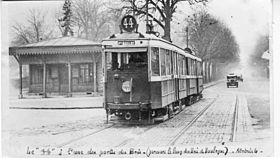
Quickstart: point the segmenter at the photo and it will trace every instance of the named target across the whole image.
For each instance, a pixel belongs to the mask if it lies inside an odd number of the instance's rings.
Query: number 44
[[[127,18],[124,19],[124,23],[123,24],[127,28],[128,26],[130,26],[130,28],[133,28],[133,25],[134,25],[132,18],[130,18],[127,20]],[[128,21],[128,22],[127,22]]]

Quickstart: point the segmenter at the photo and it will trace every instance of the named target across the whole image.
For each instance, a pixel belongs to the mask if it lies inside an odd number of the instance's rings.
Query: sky
[[[265,35],[270,33],[271,27],[272,7],[270,0],[214,0],[209,6],[209,12],[215,16],[223,20],[233,32],[240,47],[240,52],[241,64],[245,65],[247,61],[250,54],[254,53],[254,49],[257,40],[260,35]]]

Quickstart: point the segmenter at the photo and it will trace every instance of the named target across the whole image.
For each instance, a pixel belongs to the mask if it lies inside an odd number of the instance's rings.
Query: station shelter
[[[22,66],[25,65],[28,67],[28,93],[37,94],[47,97],[47,94],[64,94],[71,97],[74,92],[90,93],[95,92],[101,92],[103,89],[103,85],[102,81],[103,77],[102,64],[102,56],[101,54],[102,48],[100,43],[78,38],[66,36],[64,37],[53,39],[25,45],[9,48],[9,55],[14,57],[17,61],[19,65],[19,97],[23,98],[22,87],[23,82],[22,75]]]

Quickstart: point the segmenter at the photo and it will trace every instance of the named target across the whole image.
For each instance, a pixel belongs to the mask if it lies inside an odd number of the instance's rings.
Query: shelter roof
[[[102,48],[101,47],[101,43],[96,42],[88,40],[73,37],[65,36],[67,37],[62,37],[54,39],[47,40],[29,44],[24,45],[20,46],[12,47],[9,48],[9,54],[12,55],[23,55],[42,54],[51,54],[72,53],[84,53],[101,52]]]

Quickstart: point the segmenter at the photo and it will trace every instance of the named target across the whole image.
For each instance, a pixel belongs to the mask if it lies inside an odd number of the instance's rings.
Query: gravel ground
[[[259,127],[259,129],[266,129],[270,128],[270,111],[269,100],[266,98],[262,98],[255,96],[247,96],[248,105],[249,111],[251,115],[252,118],[256,120],[253,125]]]
[[[223,134],[227,133],[228,128],[222,128],[227,126],[227,116],[222,115],[220,118],[219,112],[225,112],[230,109],[225,106],[230,107],[234,101],[234,94],[239,94],[246,96],[250,113],[254,120],[253,124],[258,135],[258,140],[263,143],[267,138],[271,138],[270,119],[269,88],[267,80],[259,81],[248,81],[240,84],[240,88],[226,88],[225,84],[220,84],[204,90],[204,98],[199,102],[187,107],[180,113],[173,118],[165,122],[156,125],[150,130],[146,130],[150,127],[140,126],[114,126],[114,127],[96,134],[91,134],[110,125],[105,124],[106,117],[104,109],[80,110],[14,110],[8,109],[3,118],[4,122],[2,130],[3,138],[2,142],[6,145],[2,148],[6,152],[11,152],[16,149],[25,149],[22,151],[18,151],[18,153],[23,153],[27,146],[58,147],[65,143],[65,147],[83,147],[87,146],[100,147],[109,147],[162,146],[167,145],[172,139],[181,129],[184,125],[188,124],[195,115],[204,107],[217,97],[217,92],[224,92],[219,96],[223,98],[216,101],[220,102],[213,106],[214,110],[209,109],[205,116],[201,118],[200,123],[192,128],[197,138],[193,143],[192,138],[187,136],[191,133],[186,133],[181,142],[180,140],[178,145],[186,145],[196,143],[203,143],[206,139],[210,144],[213,135],[214,142],[221,142],[229,138],[221,139],[210,133],[224,129]],[[205,140],[199,132],[202,131],[209,134]],[[211,124],[215,124],[217,128],[212,128]],[[70,142],[76,139],[79,141]],[[216,124],[217,122],[222,124]]]
[[[270,123],[271,121],[270,116],[271,118],[270,109],[271,111],[270,104],[269,81],[269,80],[265,78],[260,78],[256,79],[252,79],[248,81],[244,84],[244,87],[240,89],[241,93],[244,93],[246,97],[248,105],[248,109],[252,119],[252,123],[255,131],[257,135],[257,139],[264,139],[268,140],[272,138],[272,131],[271,129],[272,127]]]

